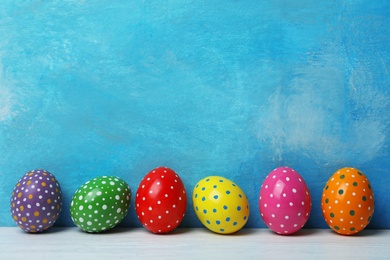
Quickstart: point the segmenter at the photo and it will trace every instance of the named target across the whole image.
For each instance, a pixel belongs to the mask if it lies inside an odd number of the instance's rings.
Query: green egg
[[[70,210],[71,217],[75,225],[84,231],[94,233],[103,232],[112,228],[121,222],[127,214],[130,205],[131,197],[131,191],[129,185],[123,180],[118,177],[112,176],[100,176],[88,181],[79,188],[74,194],[71,201]]]

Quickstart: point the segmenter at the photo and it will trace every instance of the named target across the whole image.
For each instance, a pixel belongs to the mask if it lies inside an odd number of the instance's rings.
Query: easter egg
[[[330,178],[323,189],[321,204],[323,217],[330,228],[338,234],[347,235],[352,235],[357,233],[364,229],[370,222],[374,212],[374,196],[372,188],[369,181],[365,175],[357,169],[348,167],[337,170]]]
[[[60,185],[54,175],[45,170],[38,169],[25,173],[17,183],[13,190],[11,198],[11,211],[13,219],[20,228],[29,233],[42,232],[52,226],[56,221],[60,215],[62,204],[62,194]]]
[[[144,176],[138,187],[135,200],[135,209],[139,220],[144,227],[151,232],[160,234],[167,233],[175,229],[180,224],[184,217],[186,210],[187,201],[185,188],[181,179],[172,169],[165,167],[158,167]]]
[[[267,175],[260,189],[259,200],[258,199],[260,214],[267,227],[277,234],[286,235],[293,234],[302,228],[308,220],[312,205],[310,193],[307,185],[301,175],[293,169],[288,167],[278,167]]]
[[[194,188],[192,196],[193,206],[196,214],[201,223],[207,228],[215,233],[224,234],[230,234],[238,231],[243,228],[247,221],[250,213],[248,200],[245,194],[240,187],[229,179],[219,176],[209,176],[199,181]]]
[[[92,179],[83,184],[74,194],[71,200],[70,211],[71,217],[75,225],[84,231],[92,233],[101,232],[108,230],[120,223],[127,214],[130,205],[131,195],[131,191],[129,186],[125,181],[118,177],[112,176],[101,176]]]

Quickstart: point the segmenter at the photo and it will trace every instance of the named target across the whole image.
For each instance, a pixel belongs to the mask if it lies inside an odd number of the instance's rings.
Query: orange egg
[[[323,189],[321,205],[324,219],[331,229],[340,234],[345,235],[352,235],[357,233],[364,229],[369,223],[374,212],[374,196],[372,188],[369,181],[363,173],[357,169],[348,167],[337,170],[330,178]]]

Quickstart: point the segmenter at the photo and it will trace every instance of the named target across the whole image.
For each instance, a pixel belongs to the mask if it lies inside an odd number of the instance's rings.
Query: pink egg
[[[280,167],[275,169],[267,175],[260,189],[259,202],[259,208],[261,216],[265,224],[273,231],[278,234],[287,235],[295,233],[303,227],[309,218],[312,204],[309,189],[301,175],[293,169],[288,167]]]

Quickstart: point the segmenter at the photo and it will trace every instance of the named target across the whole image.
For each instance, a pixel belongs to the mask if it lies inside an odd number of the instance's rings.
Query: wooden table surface
[[[344,236],[338,235],[327,229],[312,229],[302,230],[295,235],[289,236],[276,235],[267,229],[243,229],[234,235],[221,235],[213,233],[204,228],[186,229],[177,229],[172,233],[164,235],[155,235],[142,228],[116,228],[106,233],[98,234],[85,233],[76,228],[52,228],[49,232],[40,234],[28,234],[15,227],[0,227],[0,251],[1,259],[108,259],[241,259],[311,259],[315,257],[319,259],[390,259],[390,230],[365,230],[354,236]]]

